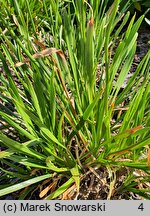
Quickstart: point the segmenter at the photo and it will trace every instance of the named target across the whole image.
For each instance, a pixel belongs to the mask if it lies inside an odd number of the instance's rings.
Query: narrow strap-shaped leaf
[[[19,131],[19,132],[30,139],[34,139],[37,137],[35,137],[26,130],[24,129],[20,126],[18,125],[20,124],[16,123],[14,118],[10,116],[5,113],[0,111],[0,115],[13,127]]]
[[[20,191],[19,190],[29,186],[31,185],[39,182],[52,177],[52,174],[47,174],[45,175],[36,177],[20,183],[16,184],[6,188],[0,190],[0,196],[2,196],[12,193],[16,191]]]
[[[43,158],[44,160],[44,156],[41,156],[43,155],[39,153],[34,151],[35,150],[32,150],[25,145],[21,144],[20,143],[9,138],[5,135],[1,133],[0,134],[0,139],[4,144],[5,145],[9,148],[13,150],[21,153],[25,153],[26,154],[42,160]]]
[[[77,165],[70,170],[70,171],[72,175],[73,179],[74,178],[77,189],[77,192],[79,192],[80,184],[80,175],[78,165],[76,164]]]
[[[60,167],[60,168],[54,165],[54,163],[52,162],[50,157],[47,157],[46,162],[47,165],[49,169],[54,171],[57,172],[64,172],[69,171],[68,168]]]
[[[33,113],[26,109],[27,108],[22,107],[25,113],[27,113],[34,122],[40,129],[47,137],[47,139],[49,138],[55,143],[56,143],[63,148],[66,149],[66,147],[58,141],[58,140],[51,131],[47,128],[43,124],[38,117],[33,114]]]
[[[69,180],[62,185],[55,191],[45,198],[47,200],[51,200],[57,197],[67,190],[69,187],[74,181],[73,177],[72,176]]]

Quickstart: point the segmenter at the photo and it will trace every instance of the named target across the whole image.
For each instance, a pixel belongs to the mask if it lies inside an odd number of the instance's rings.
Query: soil
[[[92,169],[86,172],[83,177],[81,181],[80,187],[80,191],[78,193],[76,190],[75,186],[71,186],[73,188],[64,195],[57,198],[58,199],[69,199],[74,200],[72,199],[83,200],[107,200],[105,199],[119,200],[123,199],[128,200],[139,200],[143,199],[143,198],[136,194],[131,192],[120,192],[120,190],[119,190],[123,184],[125,178],[128,173],[132,171],[126,168],[123,168],[113,173],[115,181],[113,183],[108,169],[107,169],[103,167],[99,167],[99,168]],[[149,49],[148,41],[150,37],[150,32],[148,29],[142,28],[139,32],[138,40],[137,45],[137,49],[132,68],[131,69],[128,75],[128,78],[131,77],[134,72],[135,71],[138,64]],[[19,138],[16,131],[12,128],[7,128],[7,127],[6,123],[0,120],[0,130],[4,132],[10,137],[16,140],[17,139],[18,140]],[[27,199],[40,199],[38,195],[41,189],[37,188]],[[18,192],[6,196],[1,198],[7,200],[13,199],[17,199],[20,192]],[[2,176],[4,172],[0,171],[0,176]],[[110,189],[110,182],[112,185],[112,192]],[[137,174],[134,170],[134,175],[138,175],[138,171]],[[1,180],[0,184],[4,184],[3,180],[2,182]],[[2,146],[1,148],[0,146],[0,151],[3,150]],[[142,187],[140,183],[138,187]],[[6,104],[7,107],[10,104]],[[8,169],[7,165],[5,168]],[[145,175],[144,172],[143,175]],[[2,72],[2,67],[1,70]],[[149,184],[148,187],[150,186]]]

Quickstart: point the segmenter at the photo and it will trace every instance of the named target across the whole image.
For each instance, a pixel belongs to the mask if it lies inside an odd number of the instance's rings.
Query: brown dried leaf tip
[[[88,23],[89,27],[93,27],[94,23],[94,19],[95,18],[91,17]]]
[[[143,127],[144,126],[141,125],[137,126],[137,127],[126,130],[126,132],[130,132],[128,133],[133,134],[139,130],[143,128]]]

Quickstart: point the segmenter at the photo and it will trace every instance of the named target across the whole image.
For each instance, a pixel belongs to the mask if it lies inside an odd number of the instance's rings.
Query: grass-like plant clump
[[[147,186],[139,188],[139,184],[147,185],[150,178],[150,80],[149,72],[150,60],[150,50],[140,62],[132,76],[126,80],[128,74],[132,66],[136,50],[138,30],[145,16],[143,15],[136,19],[136,13],[131,17],[127,10],[130,5],[130,0],[119,7],[122,1],[117,0],[110,6],[109,1],[77,0],[66,1],[52,0],[35,1],[25,0],[1,0],[0,23],[1,21],[0,36],[1,45],[0,50],[0,59],[3,70],[0,76],[0,118],[5,127],[0,133],[0,142],[2,150],[0,154],[1,166],[0,178],[2,183],[0,187],[0,196],[21,190],[18,196],[19,199],[24,199],[41,187],[40,198],[49,199],[57,198],[66,191],[71,191],[71,187],[75,184],[77,194],[80,190],[80,183],[90,170],[94,172],[101,167],[105,167],[109,175],[110,188],[107,199],[111,199],[114,190],[121,193],[130,191],[143,197],[148,200],[150,191]],[[124,181],[116,190],[117,172],[124,167],[129,169],[125,174]],[[6,134],[7,128],[11,129],[16,136]]]

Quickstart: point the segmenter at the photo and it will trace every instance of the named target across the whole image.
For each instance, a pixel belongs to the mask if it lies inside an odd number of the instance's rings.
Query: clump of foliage
[[[0,51],[0,58],[5,73],[1,73],[0,98],[0,115],[2,120],[17,131],[19,139],[15,140],[6,135],[5,131],[0,133],[0,142],[4,149],[0,153],[2,175],[1,180],[9,179],[16,180],[15,184],[10,183],[1,185],[0,196],[5,195],[21,189],[26,188],[25,192],[18,198],[23,199],[40,184],[45,180],[51,182],[50,187],[43,191],[41,197],[48,199],[54,199],[64,192],[74,183],[78,192],[80,188],[80,181],[90,168],[95,169],[101,166],[106,167],[111,177],[110,198],[115,181],[113,177],[116,172],[123,167],[130,167],[130,174],[126,176],[126,180],[120,189],[120,193],[124,191],[132,191],[143,196],[147,199],[149,190],[145,189],[138,190],[136,180],[140,177],[142,182],[148,181],[150,170],[150,163],[147,156],[150,142],[150,79],[149,74],[150,50],[141,61],[133,75],[128,81],[125,87],[122,87],[131,68],[136,50],[137,32],[144,18],[144,14],[135,21],[136,14],[129,21],[130,13],[126,12],[127,4],[119,11],[119,0],[117,0],[109,7],[106,1],[88,1],[81,0],[63,1],[42,1],[37,4],[33,1],[19,1],[2,1],[2,10],[0,16],[0,20],[3,25],[0,31],[1,46]],[[133,173],[135,169],[145,172],[145,176],[133,177]],[[62,184],[51,193],[51,187],[61,179],[63,179]],[[127,29],[122,33],[123,27],[129,22]],[[12,166],[12,170],[4,169]]]

